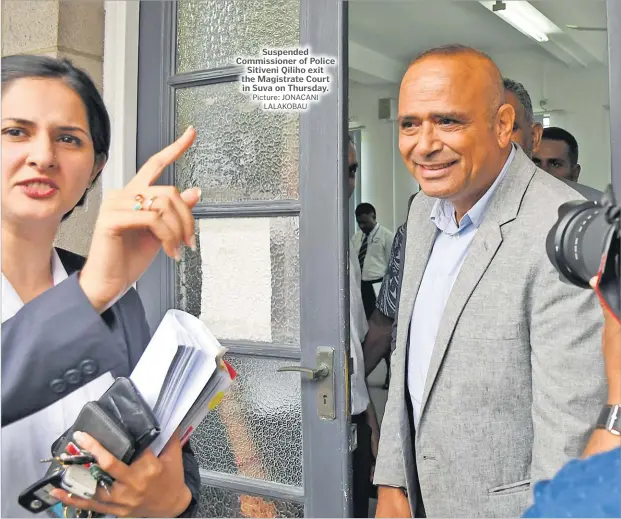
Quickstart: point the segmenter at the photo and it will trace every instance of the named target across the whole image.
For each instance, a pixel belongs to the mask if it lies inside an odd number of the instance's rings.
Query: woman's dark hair
[[[111,137],[110,118],[100,93],[88,74],[75,66],[67,59],[58,59],[44,56],[24,55],[14,55],[1,58],[1,83],[3,92],[10,84],[16,80],[27,78],[44,78],[61,79],[79,95],[85,107],[87,113],[89,128],[93,143],[96,161],[100,159],[102,155],[108,159]],[[83,206],[88,190],[79,201],[76,206]],[[69,217],[73,209],[63,216],[63,220]],[[93,180],[93,186],[97,179]]]

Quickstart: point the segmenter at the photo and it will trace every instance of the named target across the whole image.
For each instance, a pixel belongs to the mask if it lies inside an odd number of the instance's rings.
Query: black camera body
[[[619,266],[620,262],[621,208],[616,203],[611,186],[609,185],[600,202],[586,201],[574,201],[563,204],[558,208],[559,218],[547,235],[546,248],[549,259],[559,272],[562,280],[582,288],[590,288],[589,280],[595,276],[599,277],[596,290],[608,308],[619,319],[621,300],[619,289],[620,283]]]

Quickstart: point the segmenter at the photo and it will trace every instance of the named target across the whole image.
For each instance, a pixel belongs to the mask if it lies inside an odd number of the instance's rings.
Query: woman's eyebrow
[[[62,125],[57,127],[58,130],[63,131],[69,131],[80,132],[84,134],[88,137],[90,137],[89,132],[79,126],[69,125]],[[3,118],[1,122],[12,122],[26,126],[33,126],[36,124],[33,122],[25,119],[9,117],[7,118]]]
[[[31,121],[27,120],[18,118],[8,117],[6,118],[2,118],[2,122],[13,122],[26,126],[32,126],[35,124]]]
[[[57,127],[59,130],[64,131],[73,131],[80,132],[84,134],[88,137],[90,137],[90,135],[87,131],[80,127],[76,126],[70,126],[64,125],[66,126],[61,126]]]

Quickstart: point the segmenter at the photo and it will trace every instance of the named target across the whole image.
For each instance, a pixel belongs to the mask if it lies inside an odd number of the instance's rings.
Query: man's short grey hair
[[[461,54],[473,54],[488,60],[492,63],[495,63],[488,54],[473,47],[460,44],[448,44],[427,49],[417,55],[411,60],[410,65],[411,66],[427,57],[440,56],[455,56]]]
[[[503,82],[505,90],[513,93],[518,99],[525,112],[527,118],[527,122],[532,125],[534,118],[534,112],[531,98],[528,92],[521,82],[520,83],[509,78],[503,78]]]

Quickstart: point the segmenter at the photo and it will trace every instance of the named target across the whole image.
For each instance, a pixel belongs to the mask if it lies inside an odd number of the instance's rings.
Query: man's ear
[[[513,132],[513,128],[515,120],[515,109],[509,104],[505,104],[500,107],[497,113],[496,122],[497,120],[497,137],[501,148],[506,148],[510,144]]]
[[[535,122],[532,126],[532,131],[533,153],[537,152],[541,143],[543,132],[543,126],[540,122]]]
[[[581,166],[578,164],[572,168],[571,180],[575,182],[577,182],[581,171]]]

